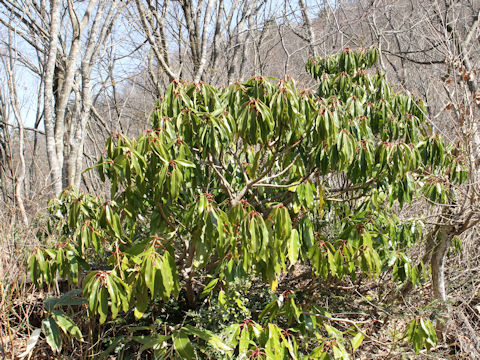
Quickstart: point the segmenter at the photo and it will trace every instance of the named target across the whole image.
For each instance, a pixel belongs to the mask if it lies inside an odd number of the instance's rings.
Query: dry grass
[[[0,356],[6,359],[16,359],[25,350],[27,340],[34,329],[40,326],[43,306],[42,293],[35,290],[29,279],[25,266],[25,260],[29,251],[38,244],[35,234],[35,226],[24,226],[15,220],[15,210],[3,204],[4,211],[0,214]]]

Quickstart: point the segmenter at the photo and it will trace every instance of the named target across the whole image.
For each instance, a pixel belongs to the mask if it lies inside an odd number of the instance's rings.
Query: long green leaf
[[[60,328],[61,328],[66,335],[70,335],[81,341],[83,340],[83,337],[81,332],[77,325],[62,311],[58,310],[53,310],[51,314],[52,317]]]
[[[174,340],[174,347],[176,351],[181,357],[183,359],[188,359],[186,360],[194,359],[195,357],[195,352],[193,346],[190,341],[188,337],[184,332],[180,331],[176,336]]]
[[[47,343],[51,347],[53,351],[59,352],[62,347],[62,343],[61,332],[56,322],[52,317],[48,317],[42,321],[42,328],[45,335]]]

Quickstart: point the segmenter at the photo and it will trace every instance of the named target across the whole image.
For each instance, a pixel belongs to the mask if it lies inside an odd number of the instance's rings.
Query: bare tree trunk
[[[317,57],[317,53],[315,47],[316,38],[315,40],[315,34],[309,14],[304,0],[298,0],[304,23],[307,29],[308,39],[309,55],[313,57]]]
[[[202,30],[201,42],[200,57],[198,60],[198,67],[194,73],[194,81],[198,82],[203,78],[203,74],[207,62],[208,54],[207,49],[208,51],[208,37],[207,39],[208,31],[208,23],[210,22],[212,15],[212,11],[214,0],[208,0],[207,6],[203,23]]]
[[[72,0],[68,0],[68,10],[70,15],[73,31],[73,36],[70,49],[65,67],[65,77],[58,97],[59,102],[56,106],[56,120],[55,133],[57,149],[57,156],[64,172],[63,183],[63,187],[74,185],[74,170],[76,166],[69,166],[70,159],[65,159],[64,142],[65,130],[65,119],[68,103],[74,84],[74,78],[77,68],[77,64],[80,53],[82,42],[81,42],[83,33],[90,20],[93,10],[97,4],[98,0],[90,0],[83,16],[80,21],[74,9]],[[106,3],[102,1],[96,13],[95,23],[101,15]],[[75,149],[71,149],[77,145],[69,143],[69,152],[75,153]],[[88,41],[96,40],[89,36]]]
[[[50,17],[51,21],[49,31],[50,38],[49,42],[44,82],[44,120],[46,136],[46,142],[47,154],[51,175],[52,183],[55,195],[61,194],[62,186],[62,173],[60,163],[57,154],[57,150],[55,138],[55,124],[53,102],[54,104],[53,81],[57,56],[59,25],[59,20],[60,0],[51,0],[50,5]]]
[[[7,78],[9,99],[9,103],[15,119],[18,125],[18,135],[19,139],[18,152],[19,167],[18,172],[15,176],[14,192],[16,205],[23,223],[28,226],[28,218],[25,210],[24,201],[24,190],[26,169],[24,152],[25,146],[25,133],[24,124],[20,112],[18,100],[17,90],[15,82],[15,73],[17,53],[16,54],[17,44],[17,31],[8,32],[8,55],[2,59]]]
[[[26,172],[24,152],[25,146],[25,134],[23,122],[21,118],[17,117],[17,121],[19,129],[19,143],[18,154],[20,163],[20,167],[19,172],[16,179],[15,186],[15,196],[17,205],[19,209],[20,215],[24,224],[28,225],[29,221],[26,213],[23,198],[23,193],[25,180],[25,176]]]
[[[447,301],[447,296],[445,274],[445,264],[446,256],[451,244],[452,239],[455,234],[455,226],[448,224],[440,226],[438,230],[435,244],[432,252],[431,259],[432,285],[433,291],[435,298],[443,302]]]
[[[3,199],[3,201],[7,203],[11,201],[11,192],[10,179],[13,174],[13,170],[11,166],[12,151],[11,146],[11,138],[9,128],[7,121],[8,117],[7,102],[4,95],[3,90],[0,90],[0,116],[1,120],[0,127],[0,183]]]
[[[71,129],[72,133],[69,140],[69,144],[70,150],[65,161],[65,169],[67,186],[80,186],[83,155],[83,148],[87,123],[89,119],[92,106],[91,73],[93,64],[99,50],[99,45],[103,43],[111,30],[111,26],[119,14],[116,10],[119,3],[118,1],[112,1],[109,8],[106,19],[102,22],[105,12],[107,6],[107,2],[102,0],[99,4],[86,45],[85,52],[82,57],[80,72],[82,81],[80,90],[76,92],[77,98],[77,105],[80,113],[79,118],[76,123],[72,125]]]

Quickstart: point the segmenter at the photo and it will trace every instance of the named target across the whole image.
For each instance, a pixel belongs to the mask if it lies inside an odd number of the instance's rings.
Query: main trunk
[[[47,154],[54,193],[54,195],[60,194],[62,187],[62,175],[61,166],[59,163],[57,155],[55,136],[55,124],[53,104],[54,101],[53,86],[54,71],[56,62],[58,41],[59,23],[59,14],[60,0],[51,0],[51,6],[50,42],[49,45],[45,75],[44,94],[44,119],[46,138],[46,144]]]
[[[451,243],[452,239],[455,234],[455,229],[453,225],[441,225],[438,231],[436,240],[432,254],[431,261],[432,283],[433,291],[435,298],[444,302],[447,300],[447,294],[445,282],[445,262],[447,253]]]

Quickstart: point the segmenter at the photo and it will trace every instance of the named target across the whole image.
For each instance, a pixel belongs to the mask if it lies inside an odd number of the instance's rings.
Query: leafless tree
[[[90,116],[92,105],[92,86],[91,81],[93,69],[98,58],[103,55],[105,39],[109,37],[124,6],[121,1],[91,0],[87,2],[81,2],[53,0],[49,1],[23,0],[19,1],[1,0],[0,5],[1,12],[0,21],[9,31],[16,31],[23,41],[17,50],[19,60],[36,75],[43,84],[43,120],[46,137],[47,154],[55,193],[59,193],[63,187],[80,184],[86,127]],[[28,51],[34,51],[37,56],[35,60],[28,56]],[[14,30],[9,19],[17,19],[17,25]]]
[[[246,72],[249,55],[258,55],[258,46],[261,40],[266,40],[264,36],[273,30],[272,21],[279,12],[274,3],[266,0],[231,1],[217,0],[182,1],[176,2],[152,0],[135,0],[135,7],[131,8],[132,20],[138,17],[135,27],[148,44],[148,73],[159,95],[165,87],[165,80],[170,81],[181,78],[190,79],[194,81],[206,81],[222,84],[229,83],[242,77],[242,73],[252,73],[251,68]],[[258,63],[258,59],[253,61]]]
[[[16,34],[9,33],[9,44],[7,57],[3,57],[2,60],[7,78],[9,99],[10,106],[18,127],[18,155],[19,166],[18,173],[16,176],[14,189],[16,204],[20,213],[21,218],[24,224],[28,226],[28,218],[26,213],[23,199],[24,195],[24,188],[26,169],[24,152],[25,148],[25,133],[24,122],[21,115],[19,106],[17,90],[15,78],[16,57],[14,51],[16,40]]]

